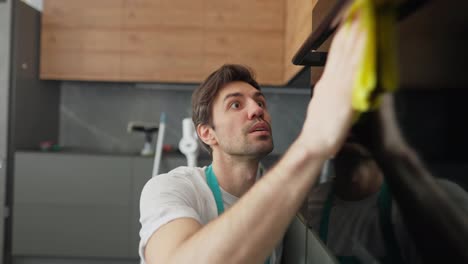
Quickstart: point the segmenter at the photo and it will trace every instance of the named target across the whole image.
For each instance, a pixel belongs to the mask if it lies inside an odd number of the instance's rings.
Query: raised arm
[[[315,182],[324,161],[335,154],[344,140],[350,126],[353,114],[351,106],[351,89],[355,69],[361,55],[365,36],[358,26],[359,21],[357,17],[350,27],[338,29],[331,47],[328,60],[322,80],[316,85],[314,95],[309,105],[306,120],[299,136],[280,161],[233,206],[219,217],[203,227],[196,221],[188,218],[177,219],[163,226],[152,235],[146,247],[145,256],[147,263],[263,263],[283,236],[290,222],[298,210],[308,191]]]

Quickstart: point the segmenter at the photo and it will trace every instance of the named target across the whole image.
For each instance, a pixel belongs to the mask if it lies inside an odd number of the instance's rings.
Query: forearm
[[[305,148],[301,136],[290,148],[278,164],[273,168],[244,195],[235,205],[215,220],[211,222],[184,242],[173,255],[172,263],[183,263],[187,262],[204,263],[262,263],[272,252],[283,236],[290,222],[298,210],[308,191],[315,181],[325,159],[319,154]]]

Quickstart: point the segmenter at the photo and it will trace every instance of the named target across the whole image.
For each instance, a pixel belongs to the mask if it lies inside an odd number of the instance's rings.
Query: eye
[[[259,107],[264,108],[265,108],[265,103],[262,101],[258,101],[257,103]]]
[[[240,107],[240,103],[238,102],[233,102],[230,106],[230,108],[235,109],[239,109]]]

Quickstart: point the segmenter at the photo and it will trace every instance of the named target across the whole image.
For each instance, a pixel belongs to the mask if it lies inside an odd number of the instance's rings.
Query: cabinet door
[[[121,28],[123,0],[82,0],[78,1],[46,0],[44,4],[44,8],[42,16],[40,75],[41,79],[103,80],[114,81],[120,80],[121,72]]]
[[[151,179],[151,176],[153,168],[153,158],[134,157],[132,165],[132,173],[131,206],[130,233],[129,231],[130,243],[129,250],[132,257],[138,256],[138,250],[140,225],[139,220],[140,215],[139,210],[139,204],[141,192],[144,186],[149,179]]]
[[[8,130],[9,98],[10,78],[9,80],[10,66],[10,51],[11,29],[11,5],[12,1],[7,1],[0,4],[0,206],[0,239],[0,263],[3,259],[4,239],[4,224],[5,206],[7,166],[7,159],[8,145],[7,136]]]
[[[125,257],[129,256],[129,239],[128,235],[130,211],[130,157],[95,156],[83,155],[31,153],[16,153],[15,170],[13,240],[13,255],[58,256]]]

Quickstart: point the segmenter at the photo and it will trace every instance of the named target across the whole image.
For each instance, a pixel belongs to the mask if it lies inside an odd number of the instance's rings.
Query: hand
[[[341,25],[336,34],[333,40],[330,48],[326,65],[321,79],[316,85],[314,89],[314,94],[307,111],[307,117],[300,137],[304,138],[303,142],[307,147],[321,152],[329,157],[334,156],[339,149],[345,138],[351,125],[354,112],[351,105],[351,97],[353,85],[358,67],[362,60],[366,40],[367,36],[362,27],[362,22],[359,15],[355,16],[350,25]]]

